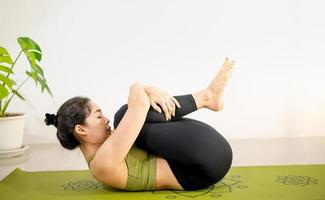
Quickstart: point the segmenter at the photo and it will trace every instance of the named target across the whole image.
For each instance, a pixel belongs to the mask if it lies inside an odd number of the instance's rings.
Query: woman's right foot
[[[223,108],[224,104],[224,100],[223,96],[225,87],[231,76],[235,63],[236,62],[232,60],[227,58],[226,59],[222,67],[219,71],[218,73],[213,80],[205,90],[207,96],[209,97],[205,107],[214,111],[219,111]]]

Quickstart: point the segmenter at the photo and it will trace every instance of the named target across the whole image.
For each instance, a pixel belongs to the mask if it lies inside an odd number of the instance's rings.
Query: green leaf
[[[42,93],[46,90],[48,91],[51,96],[52,96],[52,94],[46,82],[43,69],[38,65],[37,61],[40,62],[42,57],[42,52],[38,44],[29,38],[25,37],[19,37],[18,39],[18,43],[19,43],[31,66],[31,71],[26,71],[26,74],[33,79],[36,85],[40,84]]]
[[[49,87],[48,86],[47,84],[45,88],[52,97],[53,95]]]
[[[14,74],[14,72],[8,67],[1,65],[0,66],[0,71],[2,71],[9,74]]]
[[[42,94],[44,90],[46,85],[46,81],[42,79],[42,78],[37,75],[37,79],[41,86],[41,88]]]
[[[0,100],[1,100],[6,97],[8,96],[9,92],[7,88],[2,85],[0,85]]]
[[[39,52],[42,53],[42,52],[38,44],[31,39],[27,37],[19,37],[17,40],[18,42],[21,46],[23,50],[34,50]]]
[[[0,63],[2,62],[10,64],[13,64],[13,62],[8,52],[5,48],[1,47],[0,48]]]
[[[36,65],[34,69],[38,74],[40,74],[43,79],[45,79],[44,74],[44,72],[42,68],[38,65]]]
[[[0,55],[0,63],[6,63],[12,65],[13,63],[12,59],[10,57],[6,56],[4,56]]]
[[[36,67],[36,60],[40,62],[42,57],[42,52],[39,46],[39,45],[29,38],[25,37],[19,37],[17,40],[21,47],[24,53],[29,61],[30,64],[32,68]]]
[[[51,91],[48,86],[45,79],[40,79],[42,78],[38,76],[38,80],[41,85],[42,94],[44,91],[45,88],[51,96],[53,96]]]
[[[27,51],[25,52],[24,52],[28,59],[32,67],[35,67],[36,66],[36,62],[34,54],[31,53]]]
[[[37,87],[37,77],[36,79],[37,74],[34,73],[29,71],[26,71],[26,74],[33,79]]]
[[[3,47],[0,47],[0,55],[6,54],[7,56],[9,54],[7,50]]]
[[[17,90],[13,89],[12,88],[12,92],[20,98],[20,99],[25,100],[25,99],[20,93],[19,94]]]
[[[51,91],[46,82],[46,80],[42,75],[42,73],[38,73],[36,70],[31,71],[26,71],[26,73],[29,77],[33,78],[33,79],[35,82],[37,86],[39,82],[40,86],[41,84],[41,90],[43,94],[44,90],[47,90],[50,95],[53,96],[52,92]],[[43,72],[43,70],[37,65],[37,67],[35,68],[33,69],[37,69],[36,68],[39,67],[37,70],[41,70],[41,72]]]
[[[5,76],[1,74],[0,75],[0,82],[6,83],[5,84],[11,89],[13,84],[12,80],[9,78],[8,78]]]
[[[33,55],[33,56],[36,60],[41,61],[42,55],[40,52],[32,49],[28,51],[29,55]]]

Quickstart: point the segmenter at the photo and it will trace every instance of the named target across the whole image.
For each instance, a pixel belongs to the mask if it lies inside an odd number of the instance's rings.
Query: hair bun
[[[46,125],[49,125],[47,126],[52,125],[57,126],[57,116],[55,114],[51,114],[47,113],[45,115],[46,117],[44,121],[45,121]]]

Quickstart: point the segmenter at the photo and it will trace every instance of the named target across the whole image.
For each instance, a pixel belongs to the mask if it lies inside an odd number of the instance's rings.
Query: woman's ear
[[[76,134],[82,136],[84,136],[86,133],[84,129],[81,125],[77,124],[74,128]]]

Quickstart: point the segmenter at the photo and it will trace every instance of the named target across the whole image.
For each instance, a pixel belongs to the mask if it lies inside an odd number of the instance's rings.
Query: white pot
[[[23,137],[24,125],[26,114],[22,113],[19,113],[19,115],[15,116],[4,117],[0,117],[0,151],[5,150],[19,149],[22,147],[23,143]]]

